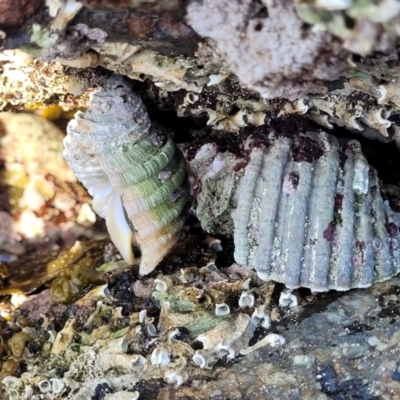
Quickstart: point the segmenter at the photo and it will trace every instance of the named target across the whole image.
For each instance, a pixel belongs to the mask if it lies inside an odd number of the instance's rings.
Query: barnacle
[[[101,54],[100,65],[112,71],[120,72],[122,62],[124,66],[123,72],[127,77],[141,81],[147,78],[157,83],[157,86],[170,91],[174,91],[184,88],[195,92],[199,91],[201,87],[201,83],[206,83],[208,79],[205,71],[197,70],[195,60],[189,57],[185,58],[179,58],[169,57],[150,50],[144,49],[139,45],[134,45],[123,41],[125,42],[107,42],[99,46],[93,46],[94,49]],[[196,69],[195,79],[191,83],[187,78],[187,74]]]
[[[240,296],[239,301],[239,307],[243,308],[248,307],[252,307],[254,306],[254,302],[255,300],[254,295],[248,292],[244,291]]]
[[[75,119],[68,126],[68,134],[64,141],[65,147],[64,154],[71,168],[93,197],[93,207],[97,213],[105,219],[112,240],[128,263],[133,265],[135,258],[131,243],[139,244],[142,255],[140,266],[140,274],[147,274],[153,270],[178,240],[184,221],[183,212],[188,196],[183,157],[168,135],[159,127],[151,123],[141,99],[133,92],[120,76],[113,75],[104,87],[94,94],[89,108],[85,113],[77,112]]]
[[[215,306],[215,315],[219,317],[221,316],[225,316],[230,314],[230,306],[225,303],[217,303]]]
[[[72,341],[75,333],[73,329],[73,324],[74,326],[75,320],[73,319],[68,321],[67,321],[64,327],[61,331],[57,333],[56,337],[52,346],[51,353],[54,354],[59,354],[65,351],[67,347]]]
[[[8,395],[9,398],[13,400],[19,398],[19,391],[21,384],[21,380],[16,378],[12,376],[6,376],[5,378],[1,380],[4,386],[5,391]]]
[[[266,336],[254,345],[243,349],[240,352],[240,354],[245,355],[250,353],[260,348],[268,345],[272,347],[277,347],[281,345],[285,344],[286,341],[284,337],[280,335],[276,334],[269,334]]]
[[[393,84],[379,85],[374,81],[373,76],[362,74],[362,80],[359,73],[357,77],[351,77],[338,83],[338,86],[344,85],[338,90],[333,90],[326,94],[319,93],[310,94],[307,98],[309,108],[308,117],[321,126],[330,129],[335,125],[346,128],[351,132],[361,134],[366,137],[379,140],[383,142],[395,141],[398,145],[398,138],[393,134],[396,129],[396,124],[391,116],[398,114],[399,111],[396,102],[396,88]],[[384,88],[389,87],[389,92]]]
[[[41,392],[44,393],[51,393],[57,395],[55,394],[61,393],[65,386],[63,381],[59,379],[55,378],[54,378],[47,380],[43,380],[38,383],[38,387]]]
[[[38,329],[28,325],[24,331],[29,332],[28,352],[33,348],[30,343],[44,343],[37,360],[28,357],[24,359],[30,367],[34,363],[38,369],[24,373],[23,381],[16,378],[5,388],[22,397],[32,387],[41,394],[53,398],[64,394],[71,388],[74,398],[91,398],[99,387],[106,387],[116,393],[122,390],[133,390],[139,381],[161,379],[176,386],[183,385],[187,379],[200,371],[199,367],[205,369],[211,368],[217,361],[226,356],[233,358],[247,348],[256,328],[269,318],[264,307],[255,308],[255,300],[267,301],[261,294],[267,292],[262,286],[269,286],[257,278],[255,273],[237,265],[218,271],[214,265],[208,262],[207,266],[197,270],[196,286],[182,281],[179,273],[173,276],[161,275],[157,279],[163,283],[157,291],[153,280],[149,280],[149,288],[153,286],[153,297],[160,300],[162,312],[143,308],[128,315],[123,312],[122,306],[114,307],[115,300],[104,285],[96,288],[74,303],[75,310],[67,321],[46,313],[44,324]],[[230,300],[232,312],[221,316],[214,315],[216,306],[229,311],[228,303],[219,304]],[[56,321],[66,324],[58,333],[53,330]],[[245,308],[242,312],[236,313],[240,297]],[[143,298],[136,298],[135,304],[144,307]],[[47,331],[51,337],[39,338],[43,331]],[[197,351],[198,341],[202,342],[205,348]],[[9,369],[1,372],[2,376],[10,376]],[[66,369],[62,376],[58,376],[58,369]],[[123,271],[115,271],[117,277],[123,275]],[[76,245],[78,254],[83,247]],[[76,265],[85,257],[75,260]],[[157,328],[152,324],[158,319]],[[17,339],[22,332],[13,335]],[[26,355],[25,346],[20,346]],[[12,372],[18,375],[19,370]],[[68,264],[70,269],[75,267]]]
[[[284,282],[288,288],[307,287],[314,291],[339,290],[369,286],[373,283],[386,280],[396,275],[400,270],[400,237],[399,232],[400,214],[392,210],[387,200],[383,200],[376,170],[368,165],[359,143],[353,140],[341,145],[336,138],[323,132],[298,133],[292,138],[274,133],[264,138],[264,144],[249,137],[243,144],[245,151],[249,152],[245,159],[226,152],[220,154],[212,144],[205,144],[190,163],[200,183],[201,190],[197,196],[197,214],[204,229],[218,230],[219,225],[218,218],[229,222],[223,225],[227,232],[233,234],[235,247],[234,257],[239,264],[255,269],[262,280]],[[213,210],[214,203],[220,206]]]
[[[247,314],[239,314],[236,316],[222,322],[213,329],[203,334],[199,335],[197,339],[203,343],[204,349],[206,351],[213,351],[217,353],[228,354],[228,358],[234,358],[239,352],[243,348],[247,347],[249,340],[253,336],[256,325]]]
[[[203,368],[211,369],[213,365],[217,360],[217,358],[215,354],[211,351],[199,350],[198,349],[192,359],[194,363],[200,367],[200,368],[205,369]]]

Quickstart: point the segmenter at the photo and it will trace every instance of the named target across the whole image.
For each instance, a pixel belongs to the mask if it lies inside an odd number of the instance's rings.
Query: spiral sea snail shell
[[[113,75],[93,96],[87,112],[78,112],[68,125],[67,134],[64,140],[64,155],[70,167],[92,196],[94,210],[105,219],[108,231],[112,240],[127,263],[132,264],[135,259],[132,244],[139,245],[141,253],[140,275],[149,274],[162,260],[179,239],[181,229],[184,223],[184,209],[188,196],[188,189],[184,158],[172,140],[161,127],[151,122],[144,105],[139,96],[133,92],[121,76]]]

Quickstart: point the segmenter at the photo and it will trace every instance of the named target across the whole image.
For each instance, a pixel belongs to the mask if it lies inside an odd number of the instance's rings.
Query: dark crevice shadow
[[[5,181],[6,168],[5,167],[5,156],[0,145],[0,211],[6,212],[10,212],[11,208],[9,188]],[[3,123],[0,120],[0,140],[6,133],[6,129]]]

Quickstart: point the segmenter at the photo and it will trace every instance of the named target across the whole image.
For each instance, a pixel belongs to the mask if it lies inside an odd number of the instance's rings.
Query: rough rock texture
[[[25,367],[8,372],[12,366],[3,361],[0,377],[3,381],[2,395],[26,398],[33,395],[42,396],[47,392],[51,399],[77,399],[90,398],[107,386],[107,392],[117,394],[124,390],[145,400],[154,398],[207,400],[280,399],[397,399],[400,388],[399,278],[362,290],[355,290],[345,294],[333,293],[313,295],[305,291],[287,292],[276,286],[260,282],[254,274],[236,265],[226,268],[216,268],[206,250],[195,266],[186,262],[186,267],[160,275],[154,280],[141,281],[142,285],[153,287],[151,295],[143,293],[137,285],[137,277],[131,270],[119,271],[119,263],[107,263],[99,269],[113,271],[107,275],[108,284],[95,288],[68,306],[57,305],[46,290],[36,295],[28,296],[18,309],[7,302],[1,303],[2,308],[12,314],[10,322],[0,320],[0,332],[7,341],[2,347],[2,360],[11,355]],[[226,311],[222,316],[216,313],[223,303]],[[199,269],[198,265],[208,261],[208,266]]]
[[[193,2],[188,8],[187,21],[200,35],[214,39],[218,49],[223,55],[230,69],[237,74],[242,83],[252,89],[260,92],[263,97],[270,98],[284,97],[292,100],[307,92],[318,80],[333,79],[342,71],[344,65],[339,44],[331,35],[321,31],[314,31],[299,21],[291,2],[287,0],[281,1],[273,1],[265,4],[261,1],[247,0],[239,2],[206,0],[202,2]]]
[[[91,8],[85,9],[75,18],[74,22],[84,22],[92,27],[96,27],[104,30],[108,33],[112,41],[120,41],[122,31],[125,38],[124,42],[128,42],[134,45],[141,45],[146,48],[154,50],[166,55],[190,55],[194,53],[200,40],[200,38],[191,27],[187,25],[183,19],[185,12],[185,2],[180,0],[168,2],[145,2],[141,5],[134,5],[130,4],[130,8],[122,8],[115,10],[114,1],[108,1],[108,6],[100,8],[93,2],[89,1]]]
[[[60,105],[65,110],[72,110],[76,108],[87,106],[90,90],[87,90],[98,81],[101,76],[100,71],[68,68],[58,63],[48,63],[30,56],[24,52],[17,50],[6,50],[0,56],[0,110],[15,109],[20,110],[25,108],[30,110],[42,107],[49,103]]]
[[[254,272],[233,263],[234,245],[228,234],[213,238],[203,233],[196,218],[190,216],[180,244],[148,279],[139,279],[135,266],[128,268],[108,240],[87,244],[86,238],[98,238],[93,228],[76,224],[77,219],[87,226],[94,223],[87,195],[80,186],[52,181],[50,170],[30,184],[25,206],[41,205],[19,226],[46,226],[53,221],[57,229],[31,241],[15,228],[24,211],[20,197],[27,184],[24,162],[15,162],[20,170],[14,173],[0,148],[0,174],[10,179],[0,183],[1,292],[17,294],[0,298],[0,397],[31,399],[155,399],[337,399],[399,399],[399,283],[397,277],[364,290],[315,294],[304,288],[289,293],[281,284],[261,282]],[[358,138],[370,164],[376,166],[385,196],[400,210],[398,151],[393,143],[400,143],[400,103],[398,34],[399,1],[304,0],[224,1],[61,0],[27,1],[0,0],[0,109],[36,112],[51,118],[72,117],[68,112],[88,106],[90,94],[114,72],[125,77],[130,87],[142,97],[151,118],[175,133],[174,140],[187,149],[189,162],[204,142],[226,156],[232,171],[226,179],[239,181],[248,162],[249,151],[242,145],[250,134],[262,142],[265,130],[295,136],[290,122],[328,129],[341,140]],[[215,200],[209,224],[225,234],[235,229],[230,213],[224,212],[226,195]],[[192,190],[192,213],[203,188],[195,181]],[[205,192],[212,192],[213,180],[203,180]],[[389,234],[399,235],[391,223],[386,227]],[[11,145],[8,158],[19,151]],[[53,140],[42,140],[42,144],[52,146]],[[285,189],[293,190],[293,179]],[[106,227],[97,222],[104,235]],[[219,252],[210,257],[210,248]],[[43,288],[52,281],[50,291]]]
[[[266,347],[256,350],[224,371],[214,371],[212,381],[205,383],[196,378],[190,389],[184,386],[179,389],[177,398],[184,398],[185,393],[189,398],[210,399],[228,398],[233,399],[317,399],[321,400],[334,399],[397,399],[400,390],[399,371],[399,327],[397,321],[398,280],[378,285],[366,291],[355,291],[332,302],[328,298],[319,300],[319,312],[309,314],[307,310],[313,309],[312,305],[287,311],[286,317],[276,324],[273,330],[286,338],[286,345],[276,350]]]

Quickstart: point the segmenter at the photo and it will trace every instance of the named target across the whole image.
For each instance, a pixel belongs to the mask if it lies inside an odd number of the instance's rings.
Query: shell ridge
[[[374,239],[373,246],[376,265],[375,266],[375,280],[382,281],[387,279],[393,275],[393,269],[391,259],[391,255],[389,243],[389,237],[387,232],[383,200],[380,194],[378,177],[377,176],[376,170],[370,169],[370,188],[372,195],[372,208],[371,212],[373,215]]]
[[[356,220],[355,227],[355,243],[353,255],[354,272],[352,282],[352,287],[367,287],[371,285],[373,281],[374,255],[372,245],[373,240],[372,217],[370,212],[371,208],[371,193],[364,188],[366,184],[368,188],[368,177],[364,176],[366,160],[362,154],[359,144],[348,143],[348,146],[351,146],[354,156],[355,163],[354,172],[353,188],[355,195],[355,216]],[[360,182],[360,175],[364,179],[367,183]]]
[[[302,273],[301,284],[307,286],[312,284],[313,290],[318,291],[327,286],[328,273],[331,250],[330,242],[324,237],[324,233],[333,219],[334,201],[334,197],[336,190],[336,183],[338,167],[337,140],[333,140],[325,135],[321,135],[322,142],[324,147],[323,154],[319,158],[314,161],[311,188],[308,204],[307,215],[309,222],[305,245],[304,258],[304,268]]]
[[[140,236],[147,237],[145,236],[153,235],[156,231],[165,227],[166,226],[179,216],[183,208],[187,201],[187,194],[178,200],[174,205],[169,205],[165,203],[161,204],[157,207],[147,213],[140,214],[133,220],[135,221],[134,225],[140,233]],[[156,216],[160,220],[155,220]],[[140,221],[137,224],[136,221]]]
[[[281,196],[281,187],[283,179],[283,171],[289,157],[290,141],[286,139],[282,141],[275,140],[270,151],[265,150],[263,164],[262,179],[265,185],[262,197],[260,221],[259,224],[259,247],[255,262],[255,267],[260,273],[268,275],[271,271],[271,256],[276,229],[267,229],[272,225],[276,228],[276,223],[278,216],[278,212]]]
[[[246,168],[244,176],[239,186],[238,192],[243,194],[238,199],[238,203],[241,203],[242,208],[240,212],[235,212],[234,221],[235,229],[234,233],[235,251],[234,256],[238,263],[243,265],[247,265],[249,254],[249,247],[247,243],[248,231],[252,201],[252,197],[255,189],[256,180],[260,172],[262,163],[263,149],[257,148],[253,150],[250,161]]]
[[[386,227],[389,234],[389,239],[391,248],[393,268],[394,270],[393,274],[398,274],[400,271],[400,246],[399,229],[398,227],[400,223],[400,216],[391,210],[388,200],[384,200],[384,206],[386,218]]]
[[[288,195],[282,197],[282,204],[280,204],[277,234],[277,238],[281,248],[288,249],[283,256],[279,250],[280,256],[277,261],[274,276],[276,277],[283,272],[288,283],[288,287],[295,288],[301,286],[301,271],[305,248],[305,240],[307,233],[308,226],[305,222],[308,217],[307,203],[308,203],[311,193],[313,174],[313,164],[306,162],[297,163],[291,159],[285,174],[284,180],[288,181],[298,176],[298,184],[293,194],[290,190]]]
[[[156,236],[146,237],[142,237],[138,238],[141,245],[146,246],[147,249],[152,250],[156,250],[160,244],[167,245],[170,241],[181,229],[184,223],[184,219],[175,221],[158,231]],[[153,239],[156,238],[156,240]]]
[[[350,289],[354,272],[353,257],[355,220],[354,215],[354,194],[353,190],[354,168],[354,155],[348,148],[345,152],[346,159],[338,181],[335,198],[332,241],[332,253],[329,274],[328,288],[335,288],[338,290],[346,290]]]
[[[119,154],[117,158],[109,160],[104,160],[103,168],[109,173],[122,174],[125,181],[129,184],[134,184],[154,174],[156,170],[164,168],[167,165],[174,153],[175,149],[173,142],[169,139],[164,146],[151,152],[145,149],[139,149],[134,146]],[[134,171],[134,177],[128,175]],[[118,168],[118,173],[114,173],[116,168]]]
[[[129,156],[121,155],[117,157],[121,162],[122,166],[117,169],[115,166],[111,166],[106,160],[102,160],[102,168],[106,171],[113,186],[118,190],[122,190],[127,187],[134,185],[140,187],[145,186],[148,179],[153,177],[161,171],[166,166],[167,166],[174,154],[174,147],[166,153],[159,152],[156,156],[153,165],[152,163],[153,159],[144,164],[132,165],[133,156],[131,153]],[[160,187],[161,183],[154,178],[155,185]],[[130,164],[132,166],[129,170],[125,167]],[[179,164],[178,168],[182,166]]]
[[[185,173],[181,170],[177,170],[175,174],[171,178],[168,183],[169,184],[160,185],[158,189],[149,196],[147,198],[134,200],[129,198],[129,194],[128,190],[125,197],[125,191],[121,191],[126,209],[129,210],[129,215],[132,217],[140,213],[148,211],[157,207],[163,202],[167,201],[171,196],[177,187],[179,187],[183,182],[185,178]]]
[[[250,152],[248,159],[231,156],[236,163],[232,163],[229,154],[221,152],[211,145],[203,145],[195,156],[193,163],[202,192],[196,197],[198,204],[196,212],[204,229],[214,230],[234,226],[235,261],[246,267],[253,267],[261,279],[282,282],[289,288],[308,287],[313,291],[342,290],[367,287],[375,282],[388,279],[400,272],[400,216],[381,195],[380,183],[375,169],[370,167],[362,152],[360,143],[352,140],[342,145],[334,136],[322,132],[299,133],[291,137],[270,134],[267,138],[269,146],[260,148],[260,143],[252,147],[244,138],[243,143],[245,150]],[[230,190],[230,220],[226,221],[226,214],[211,209]],[[226,173],[222,173],[224,163],[231,166],[233,179],[226,179]]]

